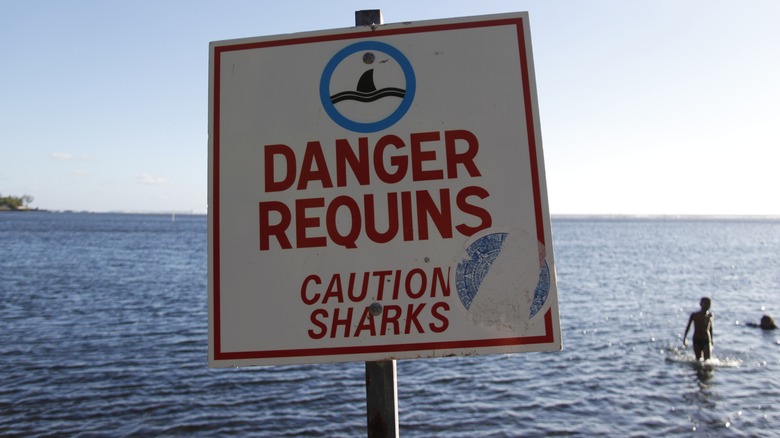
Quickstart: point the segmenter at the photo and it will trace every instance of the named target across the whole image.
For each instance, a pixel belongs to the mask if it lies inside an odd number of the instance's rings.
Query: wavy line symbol
[[[477,294],[480,286],[482,282],[487,275],[493,263],[500,253],[508,233],[494,233],[485,236],[472,243],[466,250],[468,258],[461,261],[456,268],[456,287],[460,299],[466,309],[468,310]]]
[[[389,87],[377,89],[374,83],[373,77],[374,69],[371,69],[363,73],[358,82],[357,91],[344,91],[330,96],[330,100],[334,104],[342,101],[349,100],[361,102],[372,102],[385,97],[398,97],[403,99],[407,93],[404,89],[393,87]]]

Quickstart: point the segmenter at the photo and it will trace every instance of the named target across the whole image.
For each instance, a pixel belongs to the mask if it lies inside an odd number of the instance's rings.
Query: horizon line
[[[671,213],[644,213],[640,214],[634,213],[550,213],[550,219],[591,219],[595,218],[602,219],[780,219],[780,214],[759,214],[751,213],[739,214],[687,213],[683,214]],[[126,214],[195,215],[208,215],[208,210],[204,211],[192,210],[94,210],[58,209],[28,208],[30,209],[18,211],[32,212],[69,213],[110,214]]]

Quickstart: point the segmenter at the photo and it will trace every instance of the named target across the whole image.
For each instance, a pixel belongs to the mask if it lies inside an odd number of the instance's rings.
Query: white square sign
[[[209,168],[209,361],[212,367],[342,361],[360,361],[516,352],[560,350],[561,346],[554,263],[527,13],[510,14],[375,26],[217,42],[210,45]]]

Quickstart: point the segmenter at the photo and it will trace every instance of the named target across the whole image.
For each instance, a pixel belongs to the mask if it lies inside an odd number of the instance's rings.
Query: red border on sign
[[[552,311],[548,309],[544,316],[545,328],[545,334],[537,336],[517,337],[480,340],[436,342],[400,344],[341,347],[302,349],[275,350],[238,352],[221,352],[219,356],[215,355],[215,360],[267,359],[289,357],[306,357],[347,355],[377,353],[391,353],[426,350],[448,350],[493,347],[500,347],[514,345],[524,345],[548,343],[554,343],[552,315]]]
[[[516,26],[517,33],[522,80],[535,213],[537,240],[545,246],[545,229],[539,173],[529,67],[526,48],[523,19],[519,17],[480,21],[443,24],[408,28],[378,29],[370,31],[246,43],[215,47],[213,55],[212,142],[212,198],[211,214],[212,218],[213,320],[213,360],[266,359],[292,357],[352,355],[361,354],[464,349],[554,343],[554,332],[551,308],[544,315],[544,335],[535,336],[438,342],[301,349],[229,352],[222,351],[221,334],[220,273],[220,114],[221,55],[227,52],[361,38],[369,36],[382,36],[500,26]]]

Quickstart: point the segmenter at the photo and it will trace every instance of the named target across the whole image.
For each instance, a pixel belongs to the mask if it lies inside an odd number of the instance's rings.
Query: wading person
[[[711,304],[710,298],[705,297],[700,300],[701,309],[697,312],[691,313],[683,338],[683,345],[687,347],[687,336],[692,323],[694,327],[693,338],[693,348],[695,356],[697,360],[709,360],[711,356],[711,352],[713,343],[713,316],[709,311]]]

